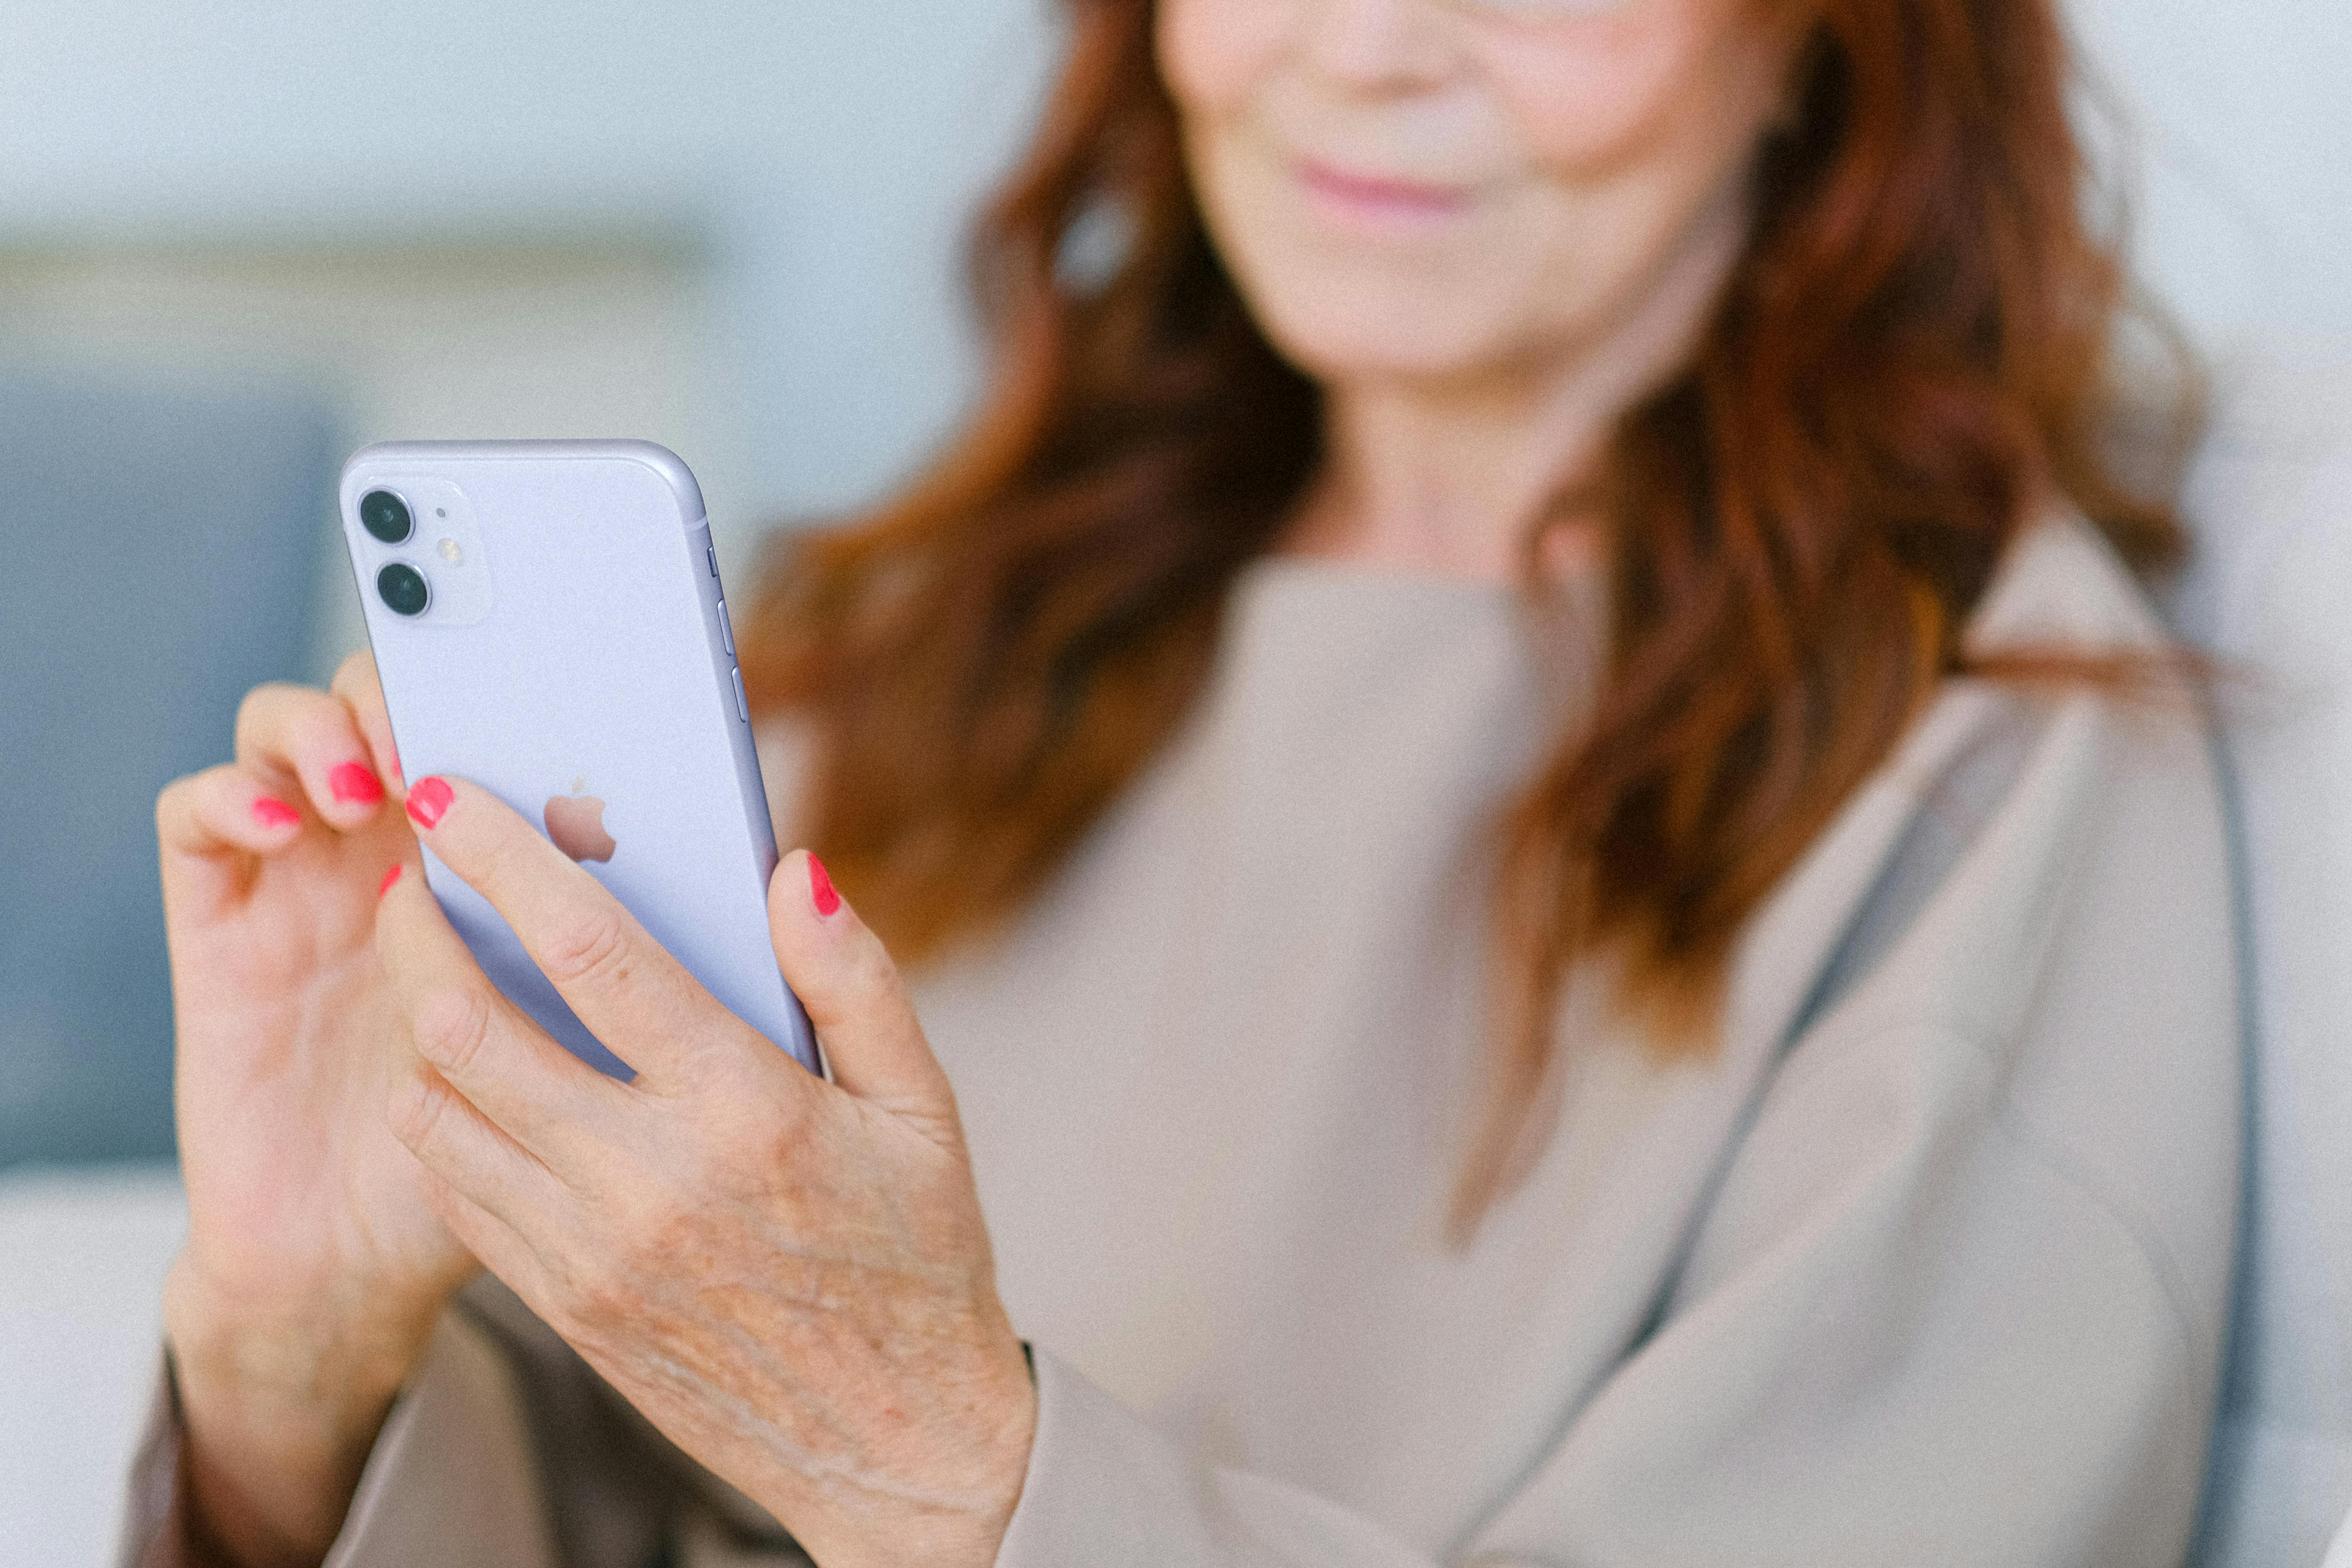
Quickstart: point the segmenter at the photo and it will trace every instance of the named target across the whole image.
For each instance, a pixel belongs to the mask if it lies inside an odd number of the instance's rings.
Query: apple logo
[[[573,861],[609,862],[616,850],[616,842],[603,824],[605,802],[582,794],[585,780],[575,782],[572,795],[551,797],[543,811],[548,837]]]

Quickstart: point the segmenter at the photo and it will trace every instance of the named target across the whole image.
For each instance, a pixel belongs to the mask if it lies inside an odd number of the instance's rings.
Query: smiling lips
[[[1387,228],[1420,228],[1459,216],[1469,205],[1468,193],[1459,187],[1352,174],[1303,158],[1295,164],[1297,178],[1315,205],[1342,221]]]

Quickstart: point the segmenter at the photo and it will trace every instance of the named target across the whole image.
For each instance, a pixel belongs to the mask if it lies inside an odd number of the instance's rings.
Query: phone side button
[[[738,705],[739,714],[745,722],[749,722],[748,702],[741,675],[739,667],[731,670],[735,700]]]
[[[726,605],[722,597],[719,604],[718,610],[726,651],[730,658],[736,657],[736,650],[731,633],[731,626]]]

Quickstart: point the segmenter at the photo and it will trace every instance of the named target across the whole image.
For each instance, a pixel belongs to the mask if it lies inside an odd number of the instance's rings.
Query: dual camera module
[[[369,492],[360,502],[360,520],[369,534],[387,546],[405,543],[415,532],[415,521],[409,506],[397,494],[381,489]],[[423,614],[431,602],[430,584],[419,571],[405,563],[394,562],[384,566],[376,576],[376,588],[384,604],[397,614],[410,618]]]

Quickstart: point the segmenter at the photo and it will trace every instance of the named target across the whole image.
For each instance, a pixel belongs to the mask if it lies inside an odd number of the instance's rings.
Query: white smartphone
[[[341,476],[340,511],[404,775],[457,774],[490,789],[588,869],[723,1004],[814,1072],[824,1068],[807,1016],[778,971],[768,933],[765,889],[779,858],[699,485],[667,448],[634,440],[375,444],[352,456]],[[581,1023],[492,907],[426,851],[429,885],[492,982],[568,1049],[603,1071],[627,1079],[631,1068]]]

